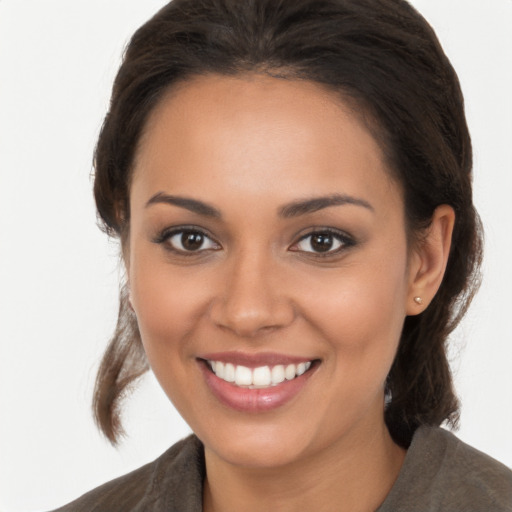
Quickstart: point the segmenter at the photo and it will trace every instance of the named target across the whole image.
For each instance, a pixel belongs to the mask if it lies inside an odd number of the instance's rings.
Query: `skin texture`
[[[197,78],[169,92],[151,116],[138,149],[130,196],[131,222],[125,253],[132,302],[149,362],[165,392],[205,446],[207,473],[204,500],[205,511],[263,510],[268,506],[281,511],[313,508],[317,510],[374,510],[383,501],[399,472],[405,454],[391,439],[384,423],[384,383],[395,355],[405,315],[420,313],[434,296],[445,269],[454,217],[451,208],[440,206],[421,245],[407,246],[402,191],[385,166],[379,146],[355,114],[333,94],[312,83],[258,76],[222,77],[216,75]],[[230,351],[246,354],[277,353],[317,361],[309,378],[298,394],[279,408],[257,413],[234,410],[219,401],[207,386],[199,358],[206,353]],[[335,205],[292,217],[279,215],[284,204],[336,194],[352,197],[364,203]],[[147,201],[159,193],[199,200],[218,210],[218,216],[208,216],[174,204]],[[332,252],[315,253],[307,235],[328,228],[342,234],[346,240],[335,238]],[[180,251],[178,231],[184,225],[189,231],[192,225],[208,236],[198,251]],[[414,296],[422,296],[423,305],[415,304]]]

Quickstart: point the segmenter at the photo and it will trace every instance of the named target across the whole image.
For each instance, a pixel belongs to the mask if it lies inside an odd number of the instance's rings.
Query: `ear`
[[[409,286],[406,311],[406,315],[416,315],[423,312],[428,306],[437,292],[443,279],[450,251],[452,234],[455,221],[455,213],[452,207],[445,205],[438,206],[433,215],[431,224],[412,250],[409,265]]]

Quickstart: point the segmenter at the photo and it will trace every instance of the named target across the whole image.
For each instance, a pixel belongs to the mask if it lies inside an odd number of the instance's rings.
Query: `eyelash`
[[[330,228],[317,228],[302,236],[298,241],[293,244],[289,250],[296,252],[301,252],[312,255],[315,257],[326,258],[336,256],[345,250],[356,245],[356,241],[349,235],[341,231]],[[315,235],[326,235],[339,243],[339,246],[332,250],[329,248],[326,252],[318,251],[309,251],[292,248],[297,246],[302,242],[308,239],[312,239]],[[308,243],[311,247],[312,240]]]
[[[220,244],[213,239],[207,232],[195,226],[182,226],[176,228],[163,230],[153,241],[155,243],[165,245],[168,251],[189,257],[196,256],[207,251],[215,251],[221,248]],[[347,249],[356,245],[356,241],[350,236],[343,232],[330,228],[317,228],[300,237],[299,240],[290,246],[289,250],[293,252],[298,252],[313,255],[316,257],[325,258],[334,256]],[[332,251],[330,247],[325,251],[303,250],[295,248],[304,241],[316,235],[322,235],[327,236],[340,244]],[[214,246],[196,250],[188,250],[181,248],[174,247],[171,242],[172,238],[181,235],[179,242],[183,247],[183,234],[198,235],[203,236],[202,245],[208,240]],[[310,248],[312,242],[310,241]]]
[[[166,250],[179,254],[179,255],[192,256],[200,254],[206,251],[216,250],[220,249],[220,245],[207,233],[203,230],[195,226],[182,226],[178,228],[166,229],[159,234],[153,241],[155,243],[165,245]],[[203,236],[203,245],[206,240],[208,240],[217,247],[209,247],[205,249],[193,250],[189,250],[172,247],[171,239],[177,236],[181,235],[181,239],[180,242],[183,248],[183,236],[186,234]]]

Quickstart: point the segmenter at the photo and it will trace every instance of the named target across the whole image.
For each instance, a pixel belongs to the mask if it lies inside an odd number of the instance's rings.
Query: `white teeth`
[[[252,379],[252,372],[250,368],[244,366],[238,365],[235,371],[235,383],[239,386],[243,386],[243,385],[247,386],[253,384]]]
[[[272,368],[271,375],[272,384],[276,385],[284,381],[285,379],[285,374],[284,365],[277,365]]]
[[[219,361],[215,363],[215,366],[214,371],[218,377],[224,379],[225,377],[224,363]]]
[[[295,365],[291,364],[285,368],[285,377],[287,380],[291,380],[294,378],[295,378],[296,373],[296,369]]]
[[[258,367],[253,370],[252,380],[252,384],[256,386],[269,386],[271,383],[271,372],[269,366],[265,366],[261,367]]]
[[[297,375],[299,376],[303,374],[306,370],[306,367],[305,363],[300,363],[297,367]]]
[[[224,370],[224,379],[228,382],[235,382],[235,369],[234,365],[230,363],[226,363]]]
[[[300,364],[277,365],[272,367],[266,366],[257,367],[253,369],[240,365],[235,366],[231,363],[226,363],[219,361],[208,361],[209,364],[216,376],[228,382],[233,383],[238,386],[249,387],[263,388],[277,385],[286,380],[291,380],[305,373],[311,366],[311,361],[299,363]]]

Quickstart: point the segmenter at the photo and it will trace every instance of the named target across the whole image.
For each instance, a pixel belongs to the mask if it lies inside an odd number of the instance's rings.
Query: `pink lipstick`
[[[239,411],[255,413],[272,410],[284,405],[293,399],[303,388],[319,364],[317,360],[271,353],[249,354],[237,352],[222,352],[202,355],[198,360],[207,385],[212,393],[220,402],[229,407]]]

